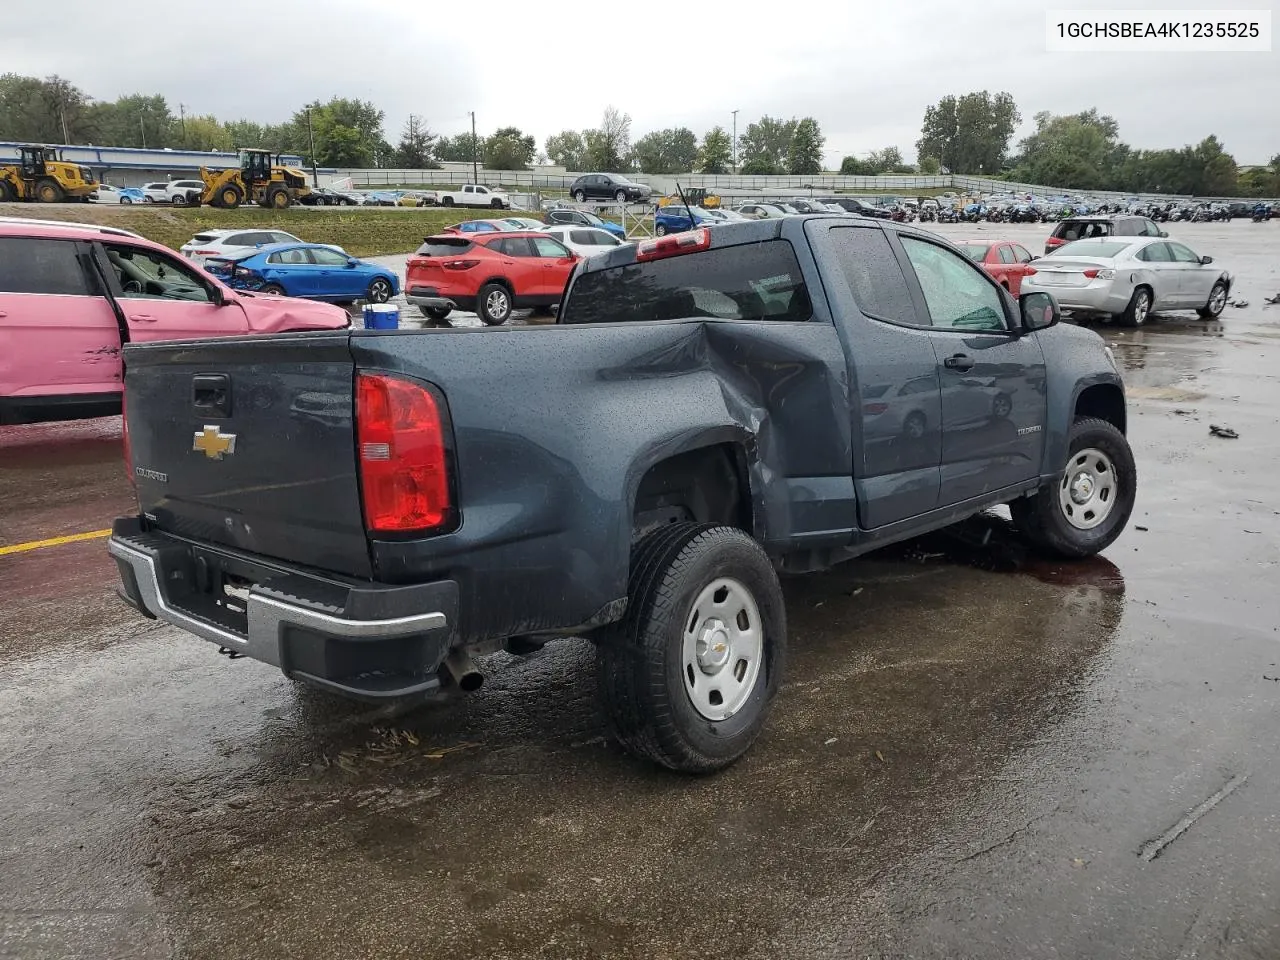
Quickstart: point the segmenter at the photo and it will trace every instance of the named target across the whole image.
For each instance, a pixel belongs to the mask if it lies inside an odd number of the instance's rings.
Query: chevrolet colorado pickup
[[[719,769],[741,756],[757,736],[783,676],[788,631],[778,572],[809,572],[1007,503],[1017,526],[1036,548],[1070,559],[1100,552],[1123,531],[1137,488],[1121,378],[1105,344],[1094,332],[1061,323],[1054,299],[1043,292],[1014,299],[958,249],[924,230],[865,218],[822,215],[724,225],[645,241],[585,260],[570,277],[555,324],[477,329],[327,332],[126,347],[126,430],[140,513],[116,522],[110,544],[130,604],[229,650],[276,666],[289,677],[356,698],[407,697],[447,684],[470,689],[481,680],[471,656],[501,648],[526,653],[551,636],[581,635],[595,641],[600,689],[615,739],[635,753],[682,772]]]

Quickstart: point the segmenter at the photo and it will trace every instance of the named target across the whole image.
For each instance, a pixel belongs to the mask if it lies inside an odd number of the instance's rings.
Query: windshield
[[[1062,245],[1051,252],[1049,256],[1096,257],[1109,258],[1114,258],[1132,244],[1128,241],[1090,239],[1072,242]]]
[[[985,258],[990,248],[990,244],[983,244],[967,243],[958,245],[960,250],[973,261],[978,262],[982,262]]]

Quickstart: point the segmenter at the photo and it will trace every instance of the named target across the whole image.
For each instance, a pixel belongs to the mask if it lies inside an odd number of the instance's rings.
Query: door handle
[[[964,354],[957,354],[947,357],[944,361],[944,366],[949,369],[960,371],[968,371],[974,366],[975,362],[972,357]]]
[[[153,322],[157,319],[154,316],[145,314],[139,314],[137,315],[130,315],[129,319],[132,321],[143,322]]]

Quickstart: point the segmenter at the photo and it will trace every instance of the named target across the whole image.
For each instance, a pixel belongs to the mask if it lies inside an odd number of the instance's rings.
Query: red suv
[[[504,232],[464,235],[441,235],[428,238],[406,264],[406,299],[433,320],[444,320],[453,309],[474,311],[487,326],[505,323],[514,308],[548,306],[559,303],[570,275],[579,258],[558,241],[549,236],[532,232]]]

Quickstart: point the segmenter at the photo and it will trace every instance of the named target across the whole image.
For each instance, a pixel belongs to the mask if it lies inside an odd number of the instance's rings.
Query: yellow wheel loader
[[[234,209],[246,202],[276,209],[283,209],[311,193],[304,171],[281,164],[280,157],[266,150],[243,149],[239,151],[240,167],[213,171],[201,167],[200,175],[205,187],[200,201],[215,207]]]
[[[66,202],[86,202],[95,192],[98,185],[90,168],[62,160],[56,147],[37,145],[21,145],[19,149],[20,162],[15,165],[0,165],[0,202],[27,201],[49,203]]]

